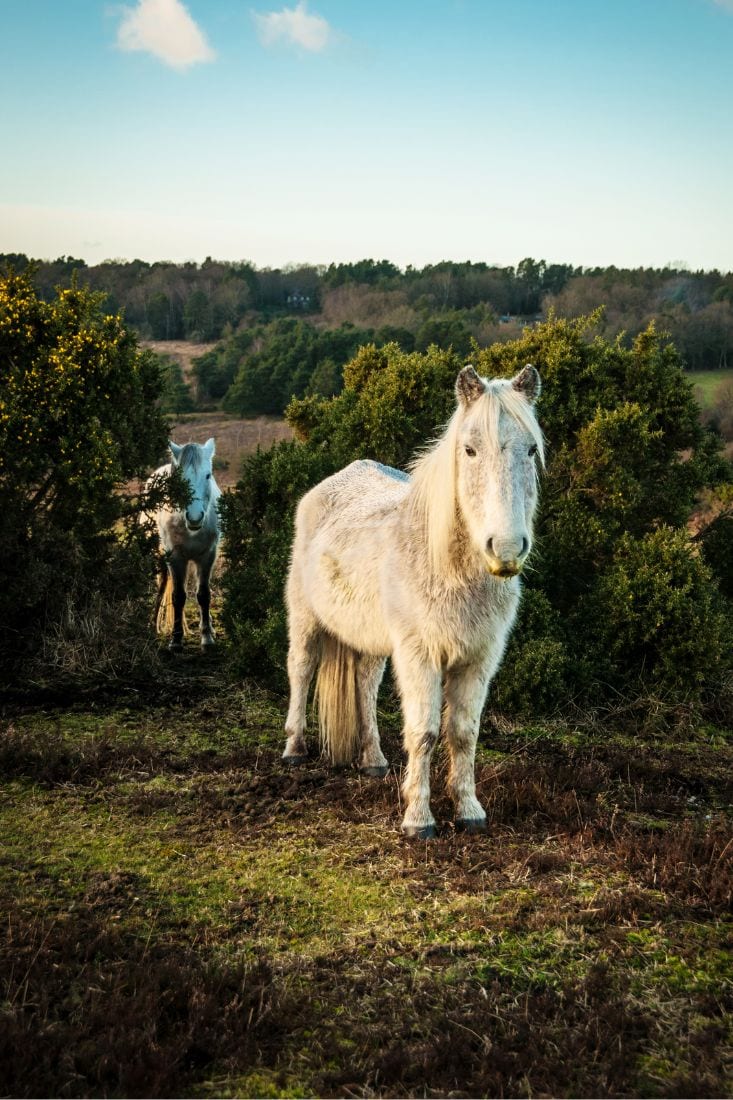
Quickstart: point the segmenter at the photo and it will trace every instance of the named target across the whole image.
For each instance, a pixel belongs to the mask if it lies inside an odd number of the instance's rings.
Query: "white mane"
[[[467,414],[466,407],[460,402],[443,433],[428,450],[419,455],[411,465],[410,507],[413,516],[427,534],[429,566],[433,575],[446,578],[455,571],[453,550],[456,534],[458,511],[456,454],[460,427]],[[495,379],[486,383],[486,391],[469,408],[480,413],[475,418],[487,447],[493,450],[499,448],[499,424],[502,411],[512,417],[529,435],[536,446],[539,459],[544,468],[544,439],[532,406],[512,385],[511,380]]]

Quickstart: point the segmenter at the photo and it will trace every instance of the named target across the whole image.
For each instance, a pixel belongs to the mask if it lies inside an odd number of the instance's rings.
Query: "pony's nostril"
[[[529,547],[529,540],[525,535],[522,540],[522,546],[519,557],[524,557],[528,553]]]
[[[494,554],[493,545],[493,538],[489,538],[486,545],[488,553],[492,555]]]

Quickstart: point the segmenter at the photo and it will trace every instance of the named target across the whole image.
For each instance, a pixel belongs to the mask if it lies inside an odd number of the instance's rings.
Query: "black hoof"
[[[407,837],[422,840],[429,840],[436,836],[436,825],[428,825],[423,827],[415,826],[402,826],[402,832]]]
[[[461,818],[455,820],[455,825],[456,831],[468,833],[482,833],[487,831],[487,823],[486,818],[475,818],[467,819]]]
[[[302,765],[308,762],[308,756],[303,754],[299,755],[282,756],[282,761],[286,766],[291,767]]]
[[[389,773],[389,765],[385,765],[381,766],[364,766],[359,769],[361,775],[372,778],[383,778]]]
[[[182,642],[175,641],[171,641],[168,646],[169,652],[174,653],[183,653],[183,646]]]

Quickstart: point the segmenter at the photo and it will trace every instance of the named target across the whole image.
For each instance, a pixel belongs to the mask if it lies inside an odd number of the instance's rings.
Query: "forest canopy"
[[[689,271],[681,267],[622,269],[614,267],[581,268],[526,257],[514,267],[450,261],[402,270],[388,260],[366,259],[351,263],[261,268],[247,262],[224,262],[207,258],[202,264],[111,260],[92,266],[69,255],[50,262],[30,261],[25,255],[0,255],[0,267],[30,274],[41,299],[52,302],[58,288],[77,286],[102,294],[106,312],[122,311],[126,322],[142,340],[217,343],[214,349],[204,347],[194,369],[198,401],[218,403],[237,415],[283,414],[291,397],[330,397],[342,392],[344,367],[360,346],[396,344],[405,352],[424,352],[433,346],[465,358],[489,346],[519,339],[527,327],[552,318],[568,319],[597,313],[594,333],[628,347],[651,323],[672,338],[687,371],[722,370],[733,367],[733,272]],[[187,399],[180,380],[170,375],[165,408],[185,412]]]

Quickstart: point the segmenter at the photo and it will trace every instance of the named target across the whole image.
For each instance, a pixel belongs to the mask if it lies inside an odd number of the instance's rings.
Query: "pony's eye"
[[[207,480],[211,478],[211,473],[207,473],[206,476],[206,478]],[[536,451],[536,448],[535,449]]]
[[[537,454],[538,448],[536,444],[533,444],[529,449],[528,453],[530,457],[534,456]]]
[[[476,453],[475,449],[467,444],[465,447],[465,453],[470,457],[475,457]]]

